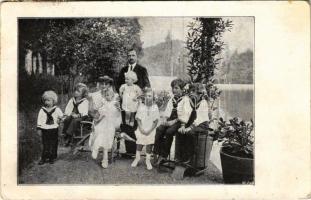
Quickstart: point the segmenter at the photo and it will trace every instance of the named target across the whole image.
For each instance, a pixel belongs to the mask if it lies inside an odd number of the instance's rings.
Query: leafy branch
[[[232,21],[219,18],[195,18],[194,22],[189,23],[188,28],[189,28],[187,36],[186,47],[189,52],[189,57],[190,57],[187,69],[192,82],[200,82],[206,85],[207,93],[209,100],[215,100],[220,94],[220,92],[214,84],[215,82],[214,77],[217,66],[221,60],[220,54],[223,49],[224,43],[222,40],[222,34],[226,31],[230,31],[232,27]]]

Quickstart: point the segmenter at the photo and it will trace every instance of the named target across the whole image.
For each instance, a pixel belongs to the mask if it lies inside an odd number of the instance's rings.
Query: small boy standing
[[[57,157],[58,137],[58,131],[59,123],[63,116],[63,114],[61,110],[56,106],[57,100],[58,99],[57,94],[53,91],[45,91],[43,95],[42,96],[42,100],[44,104],[44,105],[40,110],[38,115],[37,124],[37,133],[42,136],[42,141],[43,149],[41,159],[38,164],[41,165],[47,162],[51,164],[55,163],[54,162]]]
[[[154,149],[154,163],[157,167],[162,161],[166,160],[170,152],[171,147],[173,139],[174,136],[180,127],[180,123],[178,119],[177,112],[177,107],[182,98],[183,93],[183,89],[186,84],[183,80],[179,79],[176,79],[171,82],[171,85],[173,96],[169,101],[163,115],[164,119],[164,123],[159,126],[156,130]]]

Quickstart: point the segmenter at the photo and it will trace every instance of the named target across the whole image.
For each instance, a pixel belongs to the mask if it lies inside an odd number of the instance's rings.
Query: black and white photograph
[[[18,174],[18,184],[151,184],[155,185],[168,184],[255,184],[254,167],[255,160],[254,87],[254,53],[255,17],[208,17],[194,16],[192,17],[121,17],[77,18],[18,18]]]
[[[6,2],[1,5],[0,28],[1,35],[0,74],[0,113],[0,193],[1,199],[68,199],[122,199],[127,200],[172,199],[310,199],[311,168],[310,89],[310,5],[303,1],[128,1],[80,2]]]

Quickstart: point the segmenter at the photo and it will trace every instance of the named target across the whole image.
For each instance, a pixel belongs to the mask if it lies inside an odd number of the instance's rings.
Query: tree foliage
[[[100,19],[89,19],[83,20],[72,27],[60,29],[54,29],[51,35],[48,35],[48,48],[51,53],[53,62],[57,63],[57,66],[62,66],[64,69],[69,68],[69,72],[74,75],[81,73],[89,75],[93,78],[99,75],[106,74],[113,76],[116,71],[118,71],[119,67],[125,63],[127,48],[135,44],[139,44],[139,47],[141,47],[139,36],[140,27],[137,20],[122,18],[102,18]],[[61,45],[55,45],[56,44],[63,44]]]
[[[68,19],[24,19],[20,20],[20,60],[22,61],[26,49],[30,49],[35,52],[41,52],[49,62],[55,65],[55,70],[57,75],[61,75],[66,74],[73,79],[81,74],[87,77],[88,80],[94,80],[99,76],[105,74],[115,77],[117,73],[126,60],[126,51],[129,47],[133,47],[137,49],[140,54],[142,51],[142,44],[139,36],[141,28],[137,19],[133,18],[72,18]],[[20,63],[20,68],[23,68],[24,63]]]
[[[99,76],[106,74],[115,77],[126,60],[127,48],[132,47],[136,48],[140,54],[142,51],[142,46],[139,35],[141,28],[136,18],[40,18],[36,19],[19,19],[18,24],[19,32],[18,36],[19,42],[19,89],[19,109],[30,108],[30,106],[38,104],[43,91],[51,89],[55,90],[58,94],[67,94],[71,95],[74,85],[77,81],[90,82],[96,81]],[[39,73],[38,56],[36,60],[36,72],[29,76],[25,69],[25,57],[28,50],[31,50],[33,57],[40,53],[42,60],[42,68],[43,74]],[[55,65],[55,76],[47,74],[47,63]]]
[[[190,77],[192,82],[199,82],[207,84],[208,93],[210,98],[214,99],[218,97],[220,93],[214,85],[213,85],[215,81],[214,78],[215,71],[221,59],[220,54],[223,49],[224,43],[222,40],[222,34],[226,31],[230,31],[233,24],[230,20],[225,20],[221,18],[195,18],[194,22],[190,22],[189,27],[186,44],[186,47],[189,51],[189,58],[188,73]]]

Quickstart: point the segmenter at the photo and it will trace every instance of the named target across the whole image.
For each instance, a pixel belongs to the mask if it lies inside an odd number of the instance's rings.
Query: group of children
[[[140,89],[135,83],[137,80],[136,72],[130,71],[125,74],[125,83],[120,88],[118,94],[115,90],[113,84],[113,79],[107,76],[99,78],[99,86],[100,90],[92,94],[88,94],[88,90],[86,85],[82,83],[76,85],[73,96],[69,101],[65,110],[65,114],[56,106],[57,100],[57,96],[55,92],[51,91],[45,91],[42,97],[44,105],[39,111],[38,120],[38,131],[42,135],[43,151],[41,160],[38,164],[43,164],[47,162],[53,163],[57,156],[58,125],[62,120],[64,124],[63,131],[66,141],[66,145],[70,144],[71,138],[75,131],[79,131],[79,125],[80,121],[89,118],[93,120],[94,128],[89,140],[93,158],[96,159],[100,148],[103,148],[103,159],[101,163],[103,168],[108,168],[108,151],[112,148],[115,135],[121,124],[124,123],[132,126],[137,122],[137,128],[135,132],[136,150],[135,160],[130,165],[135,168],[140,160],[141,151],[144,146],[146,147],[146,158],[145,163],[148,170],[152,169],[151,159],[152,153],[154,158],[153,165],[159,165],[168,157],[171,147],[174,135],[179,138],[179,155],[176,155],[176,159],[183,162],[189,162],[194,150],[194,135],[199,132],[207,132],[208,124],[210,116],[210,112],[206,95],[206,90],[203,84],[197,83],[189,85],[188,91],[185,92],[186,83],[180,79],[176,79],[172,81],[171,85],[173,96],[168,102],[165,110],[162,115],[164,119],[160,120],[160,113],[157,105],[155,102],[155,95],[151,88]],[[121,111],[126,116],[122,118]]]

